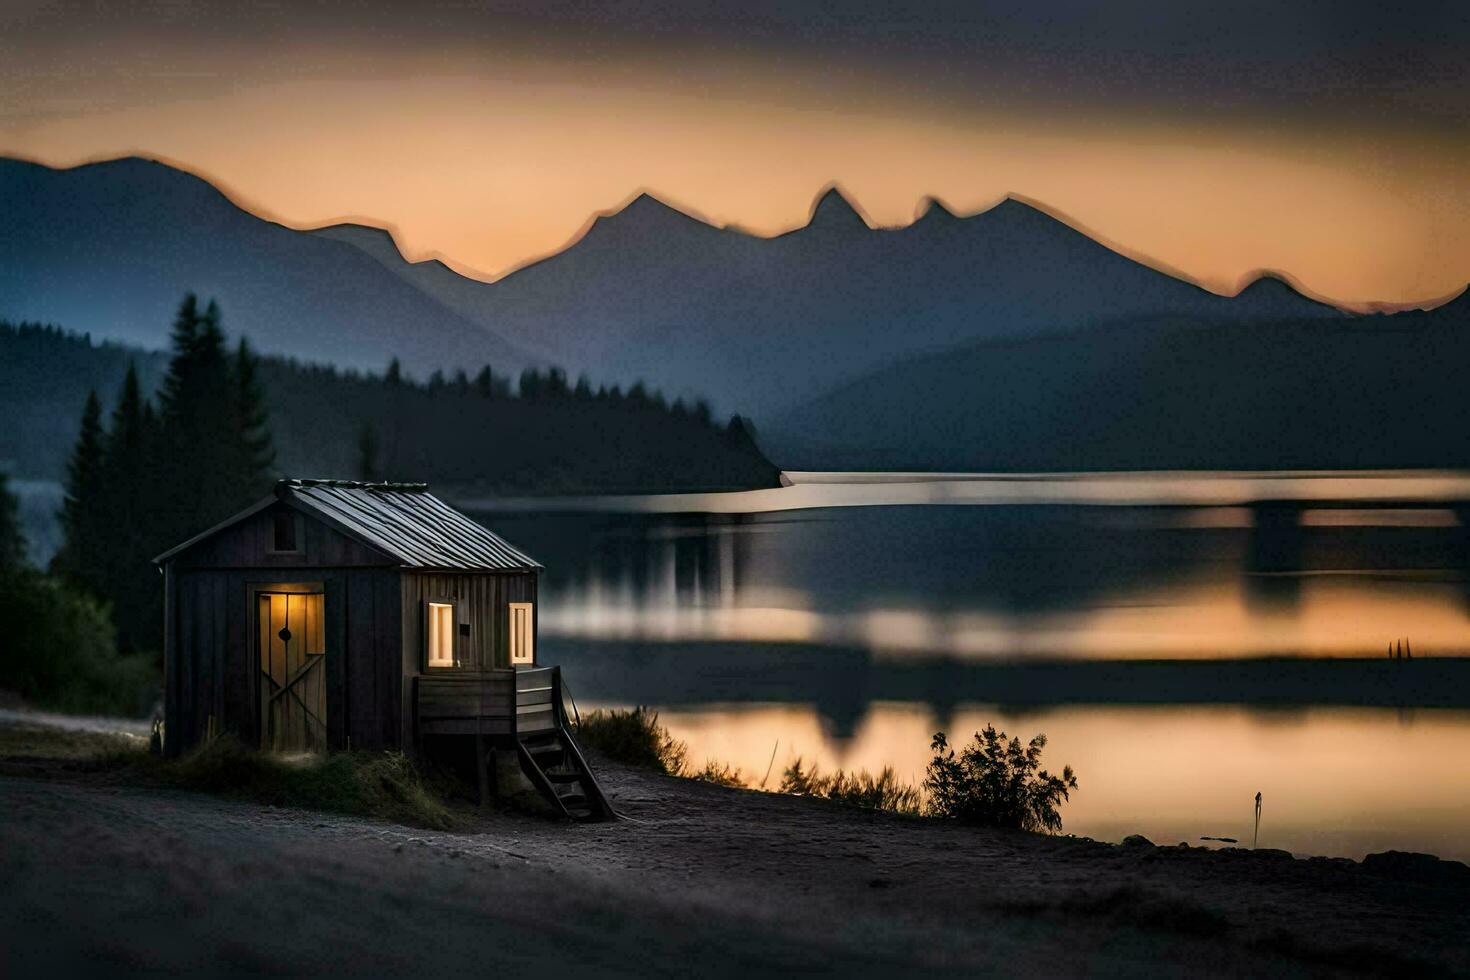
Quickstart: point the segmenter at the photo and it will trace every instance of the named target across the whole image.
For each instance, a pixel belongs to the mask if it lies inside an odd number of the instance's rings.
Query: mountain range
[[[306,360],[382,370],[393,355],[420,372],[439,366],[522,364],[532,357],[395,276],[384,275],[380,264],[352,246],[286,228],[242,210],[205,180],[159,163],[130,158],[60,170],[0,157],[0,318],[57,323],[75,331],[150,348],[164,347],[174,312],[186,290],[219,300],[228,332],[247,335],[257,348]]]
[[[1235,298],[1222,297],[1116,253],[1034,206],[1012,198],[981,214],[961,219],[933,200],[915,224],[899,229],[871,229],[838,188],[830,188],[817,200],[807,226],[770,239],[707,224],[645,194],[594,222],[575,245],[487,286],[459,276],[440,262],[405,263],[387,233],[358,226],[332,226],[314,234],[356,244],[393,272],[464,316],[520,345],[569,364],[594,364],[618,377],[644,377],[667,389],[699,392],[723,408],[752,413],[759,420],[901,357],[981,340],[1059,332],[1135,317],[1173,315],[1226,323],[1289,317],[1337,317],[1340,311],[1302,296],[1279,278],[1261,277]]]
[[[1470,363],[1470,298],[1470,291],[1436,309],[1338,319],[1274,319],[1206,324],[1178,317],[1147,318],[1058,335],[984,342],[895,363],[774,417],[764,431],[764,448],[787,469],[862,469],[928,471],[1202,470],[1341,469],[1470,467],[1470,389],[1463,366]]]
[[[162,347],[174,306],[185,289],[220,299],[227,327],[272,353],[378,370],[394,355],[413,373],[493,364],[500,373],[551,362],[607,382],[645,381],[672,394],[708,398],[718,411],[751,414],[783,466],[872,465],[898,460],[970,467],[982,460],[1035,459],[1036,453],[1000,453],[995,419],[1038,398],[1059,411],[1085,411],[1099,385],[1125,399],[1130,386],[1164,383],[1159,351],[1219,353],[1224,338],[1256,338],[1262,324],[1280,323],[1325,345],[1359,335],[1360,318],[1302,295],[1281,277],[1263,273],[1234,297],[1221,296],[1115,251],[1034,204],[1013,197],[966,218],[931,200],[913,225],[873,229],[836,186],[818,196],[807,225],[771,239],[707,223],[644,193],[591,223],[566,249],[488,283],[460,275],[439,261],[407,262],[387,231],[351,223],[298,232],[243,211],[204,180],[162,164],[131,158],[61,170],[0,158],[0,318],[44,320],[143,346]],[[1228,372],[1251,367],[1248,359],[1226,359],[1212,375],[1203,364],[1193,384],[1228,388],[1245,382]],[[935,438],[951,438],[951,452],[918,450]],[[929,430],[912,430],[925,413],[935,414]]]

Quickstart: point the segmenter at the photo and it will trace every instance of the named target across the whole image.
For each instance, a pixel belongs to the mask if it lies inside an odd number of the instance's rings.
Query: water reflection
[[[1077,766],[1083,789],[1066,811],[1067,830],[1109,840],[1136,832],[1167,842],[1223,835],[1248,840],[1255,792],[1265,794],[1262,845],[1354,857],[1392,847],[1470,858],[1470,580],[1470,478],[1463,474],[1128,474],[1037,477],[801,474],[795,487],[753,493],[495,503],[487,522],[545,562],[540,615],[543,657],[567,666],[569,687],[584,703],[659,705],[694,757],[737,764],[756,782],[773,779],[798,755],[825,768],[895,768],[902,779],[921,781],[933,731],[967,735],[991,720],[1015,734],[1048,733],[1048,762]],[[1414,662],[1387,660],[1387,643],[1410,636]]]
[[[1301,853],[1354,857],[1391,848],[1428,851],[1465,861],[1470,855],[1470,712],[1426,710],[1403,712],[1368,709],[1253,710],[1236,706],[1150,707],[1078,706],[1026,711],[969,703],[954,707],[948,719],[921,704],[885,702],[875,705],[847,739],[832,739],[816,710],[800,704],[662,710],[661,718],[688,746],[696,764],[711,759],[739,766],[753,784],[779,785],[781,771],[797,757],[821,767],[876,770],[891,764],[901,779],[917,784],[923,780],[930,734],[939,729],[966,737],[989,722],[1017,736],[1046,732],[1048,765],[1071,764],[1079,772],[1080,790],[1063,810],[1066,832],[1113,841],[1137,832],[1157,841],[1198,843],[1201,835],[1251,839],[1254,794],[1261,791],[1264,801],[1260,844]]]
[[[771,513],[605,513],[495,514],[494,525],[545,562],[540,628],[547,637],[701,642],[814,643],[860,647],[882,656],[1145,658],[1289,656],[1381,656],[1389,640],[1408,635],[1425,655],[1458,655],[1470,649],[1470,536],[1454,507],[1311,508],[1298,501],[1259,501],[1247,507],[1166,508],[963,506],[841,508]]]

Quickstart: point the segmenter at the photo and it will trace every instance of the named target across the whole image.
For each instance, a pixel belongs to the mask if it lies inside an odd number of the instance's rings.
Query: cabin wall
[[[195,568],[176,560],[165,565],[165,695],[166,745],[172,755],[199,744],[213,715],[221,731],[237,735],[249,746],[260,745],[260,672],[254,597],[260,591],[301,591],[319,582],[324,593],[327,724],[329,748],[380,749],[401,747],[402,687],[402,608],[398,570],[390,568],[332,568],[295,565],[289,568],[201,568],[193,551],[184,555]]]
[[[176,556],[173,562],[182,568],[326,568],[397,566],[397,560],[336,530],[313,516],[304,514],[285,503],[279,501],[233,526],[225,529]],[[298,551],[285,553],[273,551],[275,515],[285,512],[298,518]]]
[[[537,602],[537,575],[533,573],[445,573],[404,571],[401,578],[402,667],[403,677],[402,704],[415,704],[414,678],[426,672],[426,602],[450,599],[461,605],[469,620],[470,634],[456,636],[456,655],[461,662],[460,671],[468,672],[509,668],[509,602]],[[402,741],[405,746],[412,744],[413,726],[412,712],[404,712]],[[435,674],[451,674],[455,669],[435,668]],[[539,658],[539,637],[534,647]]]

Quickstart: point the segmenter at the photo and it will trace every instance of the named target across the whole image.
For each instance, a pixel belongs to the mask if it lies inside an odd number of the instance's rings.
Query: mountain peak
[[[962,219],[941,200],[933,196],[925,196],[918,202],[915,212],[916,217],[915,224],[922,223],[929,225],[948,225]]]
[[[1257,296],[1278,295],[1298,292],[1283,272],[1267,269],[1255,273],[1251,279],[1237,294],[1237,298],[1249,294]]]
[[[598,214],[592,224],[592,229],[603,234],[613,231],[620,235],[635,237],[665,233],[675,228],[696,225],[712,227],[702,220],[666,203],[648,192],[640,192],[616,209]]]
[[[812,229],[833,230],[861,229],[868,230],[870,226],[855,205],[851,202],[836,183],[828,186],[815,200],[807,227]]]
[[[1458,294],[1446,302],[1434,308],[1434,312],[1442,312],[1446,314],[1470,316],[1470,283],[1458,293]]]

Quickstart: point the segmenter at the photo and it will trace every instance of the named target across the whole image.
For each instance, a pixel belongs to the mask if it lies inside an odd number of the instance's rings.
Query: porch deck
[[[560,667],[521,667],[478,671],[449,671],[418,676],[415,680],[416,719],[418,735],[480,735],[517,736],[556,731],[562,726]]]

